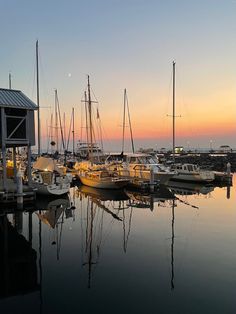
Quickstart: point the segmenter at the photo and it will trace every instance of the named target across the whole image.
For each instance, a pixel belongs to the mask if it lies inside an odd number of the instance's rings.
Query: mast
[[[58,134],[58,118],[57,103],[57,89],[55,89],[55,130],[56,146],[56,151],[59,152]]]
[[[84,94],[85,100],[85,108],[86,124],[86,138],[88,146],[88,155],[89,153],[89,140],[88,131],[89,133],[88,129],[89,131],[88,127],[89,129],[88,124],[88,117],[87,102],[87,93],[85,90]],[[81,138],[82,140],[82,135]]]
[[[40,131],[41,133],[40,126],[40,108],[39,91],[39,74],[38,57],[38,39],[36,42],[36,73],[37,89],[37,98],[38,114],[38,156],[40,156],[41,152],[41,146]]]
[[[122,140],[122,154],[124,151],[124,142],[125,130],[125,126],[126,110],[126,89],[124,89],[124,103],[123,118],[123,125]]]
[[[12,89],[11,78],[11,72],[9,72],[9,89]]]
[[[93,137],[92,120],[92,110],[90,87],[89,74],[88,77],[88,105],[89,121],[89,134],[90,146],[89,144],[90,148],[90,156],[89,156],[92,164],[93,162]]]
[[[63,114],[63,132],[64,136],[63,136],[65,140],[66,138],[66,120],[65,111]],[[66,149],[64,146],[64,151]]]
[[[74,157],[75,153],[75,133],[74,129],[75,125],[74,124],[74,106],[72,109],[72,152]]]
[[[54,145],[52,145],[53,143],[53,134],[54,136],[53,132],[54,134],[53,129],[53,113],[51,113],[50,126],[50,132],[49,141],[52,146]],[[52,153],[52,148],[51,151]]]
[[[172,151],[173,157],[173,161],[175,164],[175,61],[173,61],[173,146]]]

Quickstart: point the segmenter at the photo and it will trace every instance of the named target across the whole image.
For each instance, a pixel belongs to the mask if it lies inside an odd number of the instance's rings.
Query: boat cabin
[[[175,165],[171,165],[171,169],[176,170],[190,172],[194,172],[199,171],[199,169],[197,165],[195,164],[173,164]]]
[[[158,162],[158,160],[153,156],[148,154],[136,153],[115,153],[117,154],[113,153],[106,158],[106,163],[117,162],[126,162],[130,164],[143,164],[147,165],[147,164],[151,165],[159,163]]]

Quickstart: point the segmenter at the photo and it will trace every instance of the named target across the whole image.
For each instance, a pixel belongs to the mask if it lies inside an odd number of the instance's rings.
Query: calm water
[[[235,192],[236,176],[234,176],[234,186],[230,188],[189,186],[175,186],[176,199],[167,191],[162,191],[153,198],[135,193],[108,193],[85,188],[81,191],[77,188],[72,188],[70,198],[57,201],[40,199],[33,213],[27,212],[0,216],[0,246],[1,250],[0,273],[0,313],[121,313],[213,313],[236,313],[236,221]]]

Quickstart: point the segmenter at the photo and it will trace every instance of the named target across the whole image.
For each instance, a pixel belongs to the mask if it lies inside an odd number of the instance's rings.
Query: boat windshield
[[[121,154],[116,154],[118,155],[109,155],[106,160],[108,162],[117,162],[126,161],[126,156]]]
[[[137,163],[142,164],[157,164],[158,162],[156,158],[152,156],[141,156],[136,158],[137,160],[136,164]]]
[[[146,164],[144,165],[151,164],[157,164],[158,162],[156,158],[152,156],[138,156],[134,157],[130,157],[130,161],[128,161],[132,164]]]

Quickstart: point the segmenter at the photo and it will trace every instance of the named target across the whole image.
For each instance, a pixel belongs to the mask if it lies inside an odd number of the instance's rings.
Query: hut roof
[[[21,109],[36,110],[38,108],[36,104],[28,98],[25,94],[18,90],[6,89],[0,88],[0,107],[5,107]]]

